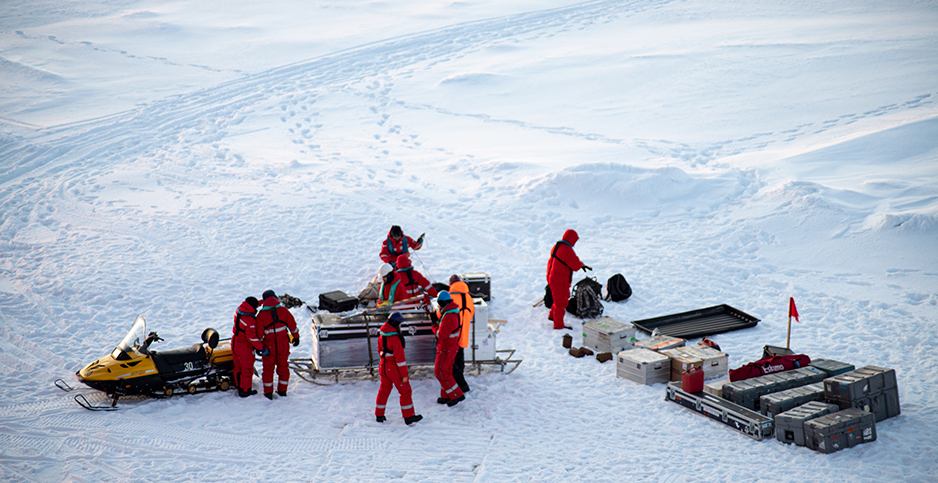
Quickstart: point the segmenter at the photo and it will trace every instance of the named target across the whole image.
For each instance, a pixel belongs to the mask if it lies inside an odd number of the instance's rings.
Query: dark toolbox
[[[481,298],[487,302],[491,300],[491,276],[487,273],[466,273],[460,275],[461,280],[467,284],[470,295],[475,298]]]
[[[825,415],[834,413],[840,410],[837,405],[818,401],[812,401],[776,415],[774,419],[775,431],[776,439],[782,442],[802,446],[806,446],[805,437],[804,423],[809,420]]]
[[[754,439],[759,440],[772,437],[774,433],[774,426],[773,419],[706,392],[691,393],[681,390],[681,382],[668,382],[665,399],[678,404],[686,409],[708,417],[713,420],[725,425]]]
[[[724,385],[722,389],[722,397],[751,410],[759,410],[761,396],[823,381],[828,376],[825,372],[819,369],[811,367],[804,367],[788,371],[770,374],[764,376],[732,382]]]
[[[869,412],[855,408],[850,408],[804,422],[806,447],[827,454],[864,443],[876,441],[875,417]]]
[[[824,381],[825,393],[825,399],[833,403],[838,404],[841,409],[854,408],[860,408],[873,413],[877,422],[900,414],[900,408],[896,375],[895,370],[873,366],[866,366],[861,368],[829,378]]]
[[[827,372],[831,376],[835,376],[855,369],[854,365],[832,360],[823,360],[814,362],[809,365]]]
[[[319,309],[328,311],[334,313],[349,311],[357,307],[359,302],[358,298],[352,297],[341,291],[331,291],[333,292],[324,293],[319,295]]]
[[[820,401],[824,399],[825,390],[822,383],[815,383],[797,387],[774,393],[761,396],[759,407],[761,413],[771,417],[774,417],[779,414],[812,401]]]

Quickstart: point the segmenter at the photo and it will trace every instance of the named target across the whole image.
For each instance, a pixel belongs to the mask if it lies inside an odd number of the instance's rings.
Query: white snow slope
[[[635,1],[419,0],[404,2],[349,0],[238,2],[211,0],[5,0],[0,9],[0,480],[9,481],[782,481],[937,481],[938,468],[938,294],[938,6],[934,1]],[[433,378],[413,381],[415,404],[425,420],[405,427],[393,395],[386,424],[374,422],[375,380],[320,387],[293,378],[288,399],[238,398],[230,391],[137,402],[111,414],[85,411],[51,383],[110,352],[140,313],[171,349],[192,345],[206,326],[228,333],[237,303],[268,288],[315,302],[327,290],[357,293],[377,270],[379,245],[392,223],[428,237],[416,268],[439,282],[453,273],[488,272],[492,278],[490,317],[508,319],[497,346],[516,349],[524,361],[514,373],[470,377],[468,400],[452,409],[435,404],[439,386]],[[540,306],[548,250],[568,227],[579,231],[578,253],[601,281],[621,271],[635,290],[630,301],[606,304],[606,315],[629,321],[726,303],[761,318],[758,327],[715,336],[734,368],[760,357],[762,345],[785,343],[788,297],[794,297],[802,314],[791,347],[813,357],[896,369],[903,414],[877,424],[877,441],[829,455],[768,440],[758,442],[664,400],[664,385],[642,386],[616,377],[614,364],[568,356]],[[311,354],[309,313],[295,308],[303,339],[295,358]]]

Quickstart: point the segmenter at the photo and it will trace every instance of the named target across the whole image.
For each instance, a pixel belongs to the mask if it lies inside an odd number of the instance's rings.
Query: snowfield
[[[0,479],[4,481],[688,481],[938,481],[938,184],[938,5],[932,1],[852,2],[665,0],[294,1],[6,0],[0,6]],[[470,376],[467,400],[454,408],[438,405],[435,379],[413,380],[415,406],[425,420],[405,427],[393,393],[384,425],[373,421],[378,381],[362,380],[323,387],[292,378],[288,399],[238,398],[233,391],[158,399],[125,398],[119,412],[88,412],[52,384],[111,351],[140,313],[164,340],[156,349],[187,348],[209,326],[228,336],[237,304],[270,288],[316,304],[319,294],[337,289],[356,295],[378,270],[380,243],[393,223],[410,235],[428,234],[414,266],[433,281],[446,281],[451,273],[488,272],[493,280],[489,317],[509,320],[496,339],[499,349],[515,349],[523,362],[514,373]],[[614,364],[568,356],[543,307],[531,307],[543,294],[548,251],[567,227],[579,231],[578,254],[600,281],[622,272],[635,292],[627,302],[605,304],[605,315],[630,321],[726,303],[762,319],[758,327],[714,336],[734,368],[761,357],[763,345],[785,345],[788,297],[794,297],[802,319],[792,327],[792,349],[810,356],[897,370],[902,414],[877,424],[877,441],[828,455],[770,440],[758,442],[664,400],[664,385],[642,386],[616,377]],[[292,357],[311,355],[309,311],[296,308],[302,342]],[[572,317],[576,344],[582,321]],[[90,400],[101,394],[82,386]]]

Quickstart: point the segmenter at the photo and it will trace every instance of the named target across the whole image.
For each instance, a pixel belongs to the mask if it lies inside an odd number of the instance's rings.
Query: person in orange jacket
[[[293,339],[292,346],[299,346],[300,339],[295,320],[290,311],[281,305],[273,290],[266,290],[263,295],[263,306],[256,318],[256,322],[263,332],[263,343],[269,354],[262,357],[262,377],[265,397],[272,400],[274,391],[273,378],[275,371],[278,377],[277,392],[279,396],[286,398],[290,373],[288,362],[290,351],[290,340],[288,330]]]
[[[465,365],[465,349],[469,346],[471,324],[474,317],[475,308],[473,299],[469,294],[469,290],[468,285],[455,274],[449,278],[449,292],[453,301],[459,308],[460,329],[459,346],[454,362],[453,371],[453,376],[460,388],[464,393],[469,392],[470,388],[465,379],[464,373]]]
[[[441,395],[437,402],[451,407],[466,399],[463,392],[453,377],[453,366],[459,346],[458,341],[461,334],[459,326],[459,307],[453,301],[448,291],[440,291],[437,300],[440,307],[439,312],[440,321],[438,326],[434,326],[433,330],[438,339],[434,373],[441,385]]]
[[[267,354],[267,350],[262,344],[257,332],[255,318],[259,301],[254,297],[247,297],[239,306],[234,317],[233,334],[231,343],[234,365],[234,381],[240,397],[247,397],[258,392],[252,388],[255,358],[255,353],[262,356]]]
[[[394,224],[389,231],[387,237],[382,244],[382,249],[379,256],[384,262],[392,265],[396,264],[397,257],[402,254],[407,254],[410,249],[418,250],[422,247],[423,239],[423,234],[415,242],[411,237],[404,235],[400,226]]]
[[[547,280],[551,293],[553,302],[550,312],[549,318],[553,321],[554,329],[571,329],[572,327],[564,325],[564,315],[570,296],[570,290],[573,272],[580,270],[593,270],[588,266],[583,264],[577,256],[573,248],[579,238],[576,231],[569,229],[564,232],[562,239],[553,246],[547,266]]]
[[[416,415],[412,398],[412,390],[409,382],[408,371],[404,349],[406,344],[400,326],[403,321],[403,317],[400,312],[393,312],[379,330],[378,345],[380,360],[379,364],[380,384],[376,402],[375,414],[377,422],[381,423],[386,421],[385,410],[393,386],[399,392],[401,412],[406,425],[410,425],[422,419],[422,415]]]

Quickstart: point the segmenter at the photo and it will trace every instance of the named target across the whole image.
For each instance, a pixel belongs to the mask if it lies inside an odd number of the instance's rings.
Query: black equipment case
[[[825,391],[822,383],[815,383],[799,387],[788,389],[783,391],[761,396],[759,405],[761,413],[774,418],[780,413],[790,410],[809,402],[823,400]]]
[[[827,454],[864,443],[876,441],[875,417],[869,412],[855,408],[851,408],[804,422],[806,447]]]
[[[824,380],[825,397],[828,401],[839,405],[840,409],[857,408],[863,409],[874,414],[877,422],[900,414],[900,409],[896,375],[895,370],[873,366],[859,368]]]
[[[358,306],[359,301],[357,297],[352,297],[341,291],[333,291],[319,295],[319,309],[328,311],[333,313],[344,312],[352,310]]]
[[[776,439],[784,443],[794,444],[797,446],[806,446],[805,438],[804,423],[812,419],[839,411],[839,407],[834,404],[827,403],[820,401],[812,401],[795,408],[776,415],[774,419]]]
[[[728,383],[723,386],[722,391],[723,397],[750,410],[760,410],[760,400],[762,396],[823,381],[828,376],[825,372],[819,369],[809,366],[788,371],[770,374],[763,376]]]

